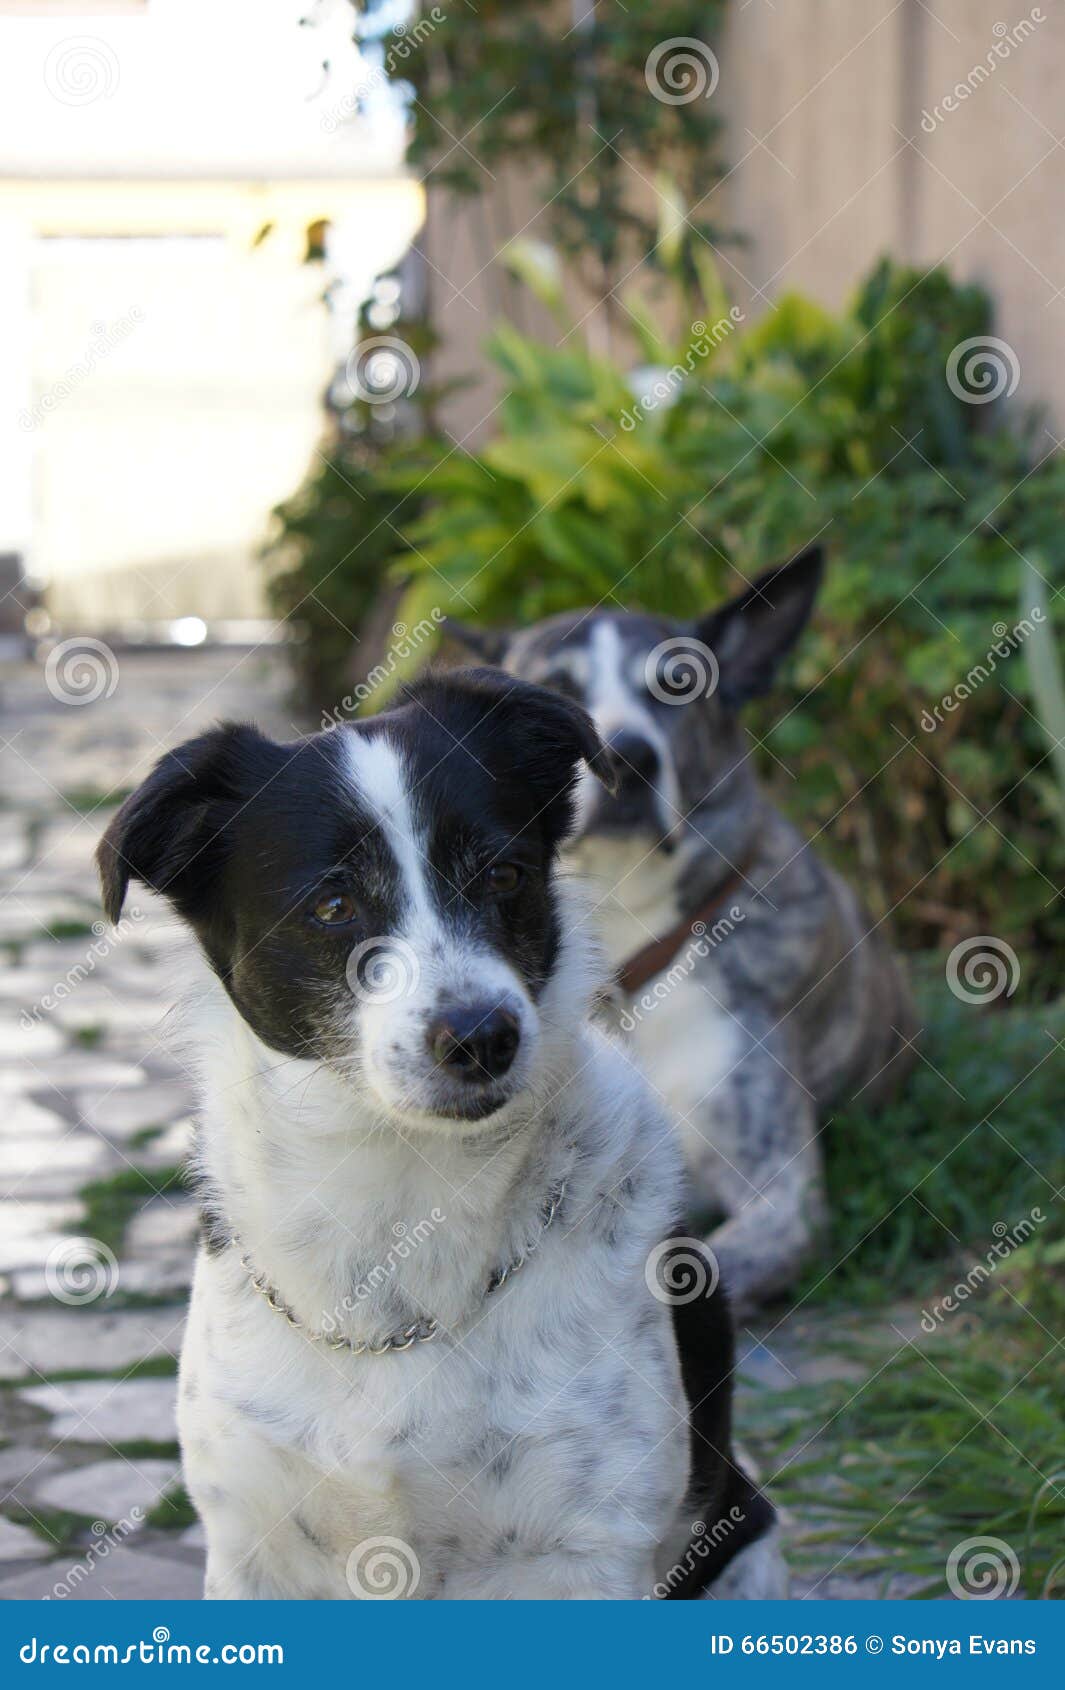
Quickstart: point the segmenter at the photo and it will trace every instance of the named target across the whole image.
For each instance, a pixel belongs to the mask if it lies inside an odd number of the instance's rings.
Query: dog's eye
[[[490,891],[498,895],[507,895],[517,891],[524,878],[524,870],[515,863],[504,862],[492,865],[485,877],[486,883]]]
[[[341,926],[349,924],[356,919],[358,911],[354,901],[348,894],[334,893],[321,897],[314,906],[313,913],[314,918],[318,923],[328,926]]]

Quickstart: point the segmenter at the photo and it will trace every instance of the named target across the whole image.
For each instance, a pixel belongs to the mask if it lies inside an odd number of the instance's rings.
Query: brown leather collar
[[[724,881],[708,899],[659,938],[650,942],[630,956],[617,970],[616,981],[621,990],[631,995],[669,966],[685,943],[693,937],[701,937],[709,921],[718,911],[724,902],[747,884],[745,873],[737,870]]]

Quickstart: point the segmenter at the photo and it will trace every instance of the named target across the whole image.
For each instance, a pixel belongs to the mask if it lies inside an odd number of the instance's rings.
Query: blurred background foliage
[[[384,445],[344,442],[279,514],[274,554],[288,561],[275,586],[275,603],[307,624],[301,684],[314,707],[328,709],[345,689],[352,649],[387,574],[405,585],[400,614],[411,625],[434,607],[485,623],[517,622],[600,602],[683,617],[695,614],[818,536],[831,560],[822,600],[783,688],[749,715],[766,777],[781,803],[859,885],[877,915],[889,911],[905,946],[919,949],[990,931],[1024,953],[1022,992],[1039,997],[1057,988],[1065,919],[1056,890],[1065,861],[1061,798],[1046,723],[1041,723],[1023,636],[1005,659],[987,654],[1040,601],[1061,637],[1059,518],[1065,496],[1065,461],[1036,416],[1005,423],[951,391],[945,370],[958,342],[992,331],[991,303],[979,289],[882,261],[839,315],[794,295],[752,325],[736,320],[710,262],[700,258],[696,290],[678,268],[676,284],[694,315],[682,337],[666,341],[645,304],[630,295],[626,306],[646,364],[632,371],[590,353],[567,321],[562,286],[542,254],[519,254],[515,263],[561,318],[561,345],[534,341],[501,324],[488,345],[507,387],[493,440],[470,454],[431,427]],[[954,713],[933,711],[981,663],[984,673]]]

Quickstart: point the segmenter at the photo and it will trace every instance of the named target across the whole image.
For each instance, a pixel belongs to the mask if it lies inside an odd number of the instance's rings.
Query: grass
[[[48,922],[40,931],[39,938],[57,941],[94,936],[94,928],[91,920],[80,918],[58,918]]]
[[[95,1049],[101,1045],[106,1035],[106,1028],[101,1024],[90,1024],[75,1029],[73,1036],[74,1042],[83,1049]]]
[[[176,1166],[155,1170],[136,1168],[124,1169],[109,1179],[91,1182],[80,1191],[85,1213],[77,1228],[79,1234],[97,1239],[114,1251],[116,1255],[121,1253],[127,1227],[134,1214],[151,1198],[184,1188],[182,1168]]]
[[[176,1378],[178,1367],[177,1357],[169,1355],[159,1355],[141,1359],[129,1365],[106,1369],[79,1368],[73,1369],[54,1369],[44,1373],[34,1371],[32,1382],[36,1384],[62,1384],[75,1382],[112,1380],[119,1382],[147,1378]],[[24,1389],[30,1381],[27,1377],[0,1379],[0,1391],[19,1391]]]
[[[160,1125],[151,1125],[136,1130],[130,1137],[129,1142],[132,1149],[142,1149],[147,1147],[152,1143],[165,1131],[165,1127]]]
[[[945,989],[941,969],[925,968],[918,982],[923,1056],[899,1100],[874,1118],[855,1108],[837,1113],[824,1135],[831,1222],[827,1248],[795,1292],[814,1314],[820,1348],[853,1364],[848,1377],[778,1392],[758,1391],[749,1399],[742,1434],[763,1467],[774,1501],[790,1510],[795,1524],[789,1554],[793,1567],[809,1575],[879,1576],[886,1590],[893,1576],[906,1575],[915,1596],[946,1597],[948,1555],[970,1538],[997,1538],[991,1565],[1019,1568],[1019,1590],[1030,1597],[1065,1594],[1065,1347],[1065,1136],[1062,1127],[1064,1005],[989,1010],[959,1002]],[[876,1306],[892,1305],[897,1331]]]
[[[16,1506],[5,1508],[5,1517],[16,1523],[31,1528],[54,1551],[75,1550],[80,1537],[90,1528],[93,1522],[92,1517],[60,1509],[34,1506],[32,1510]]]
[[[917,986],[924,1030],[918,1064],[902,1098],[874,1118],[855,1107],[838,1113],[823,1135],[832,1220],[826,1251],[795,1294],[821,1311],[822,1345],[861,1365],[859,1376],[752,1396],[740,1431],[770,1482],[771,1494],[796,1520],[788,1554],[794,1568],[814,1577],[838,1569],[884,1581],[906,1574],[920,1596],[945,1596],[950,1551],[971,1538],[995,1538],[1008,1577],[1016,1557],[1020,1591],[1031,1597],[1065,1594],[1065,1230],[1059,1190],[1065,1181],[1065,1135],[1061,1131],[1062,1053],[1054,1042],[1065,1034],[1065,1005],[990,1010],[957,1002],[945,988],[941,969],[926,968]],[[126,1224],[145,1200],[181,1186],[180,1169],[130,1170],[85,1188],[86,1229],[119,1251]],[[913,1343],[890,1333],[876,1307],[906,1305],[909,1330],[999,1239],[1038,1210],[1044,1218],[974,1296]],[[182,1487],[162,1498],[148,1517],[151,1525],[181,1528],[196,1518]],[[879,1339],[844,1337],[856,1306],[878,1320]],[[140,1374],[173,1372],[170,1357],[136,1368]]]
[[[1065,1278],[1059,1264],[1048,1267],[1043,1245],[1032,1245],[968,1313],[917,1346],[899,1341],[896,1354],[840,1344],[873,1368],[868,1382],[808,1386],[759,1398],[755,1424],[743,1432],[765,1470],[775,1502],[792,1510],[798,1523],[789,1554],[794,1568],[815,1576],[838,1572],[915,1579],[914,1597],[946,1597],[950,1592],[947,1567],[951,1551],[973,1538],[995,1539],[989,1552],[1008,1583],[1017,1567],[1019,1591],[1031,1598],[1065,1594],[1065,1330]]]
[[[116,807],[124,801],[132,789],[127,787],[118,787],[110,791],[90,786],[70,788],[62,792],[61,796],[67,805],[80,813],[90,814],[98,809]]]
[[[198,1517],[183,1484],[179,1484],[168,1492],[152,1507],[147,1516],[145,1524],[159,1529],[172,1530],[180,1530],[194,1525]]]
[[[1011,1228],[1037,1206],[1052,1216],[1054,1235],[1062,1235],[1062,1204],[1055,1194],[1065,1183],[1065,1136],[1061,1129],[1063,1052],[1053,1042],[1065,1035],[1065,1005],[994,1011],[954,1000],[941,976],[926,973],[917,985],[923,1028],[920,1059],[899,1100],[874,1117],[856,1108],[837,1112],[823,1134],[831,1219],[827,1249],[797,1288],[803,1300],[877,1303],[928,1286],[931,1266],[963,1261],[969,1248],[987,1249],[997,1221]]]
[[[141,1438],[121,1441],[109,1445],[109,1449],[117,1457],[124,1458],[133,1463],[142,1460],[156,1459],[177,1461],[180,1457],[179,1443],[172,1439],[157,1440]]]

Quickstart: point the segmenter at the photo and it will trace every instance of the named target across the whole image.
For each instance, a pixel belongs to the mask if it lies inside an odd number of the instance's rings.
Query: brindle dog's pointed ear
[[[510,632],[506,628],[473,625],[448,616],[443,619],[443,628],[445,635],[484,663],[496,666],[503,664],[510,641]]]
[[[698,639],[713,652],[720,666],[719,696],[726,705],[735,707],[770,690],[784,656],[791,650],[809,619],[824,573],[824,554],[821,545],[813,544],[786,563],[759,574],[747,590],[697,622],[692,629]]]

